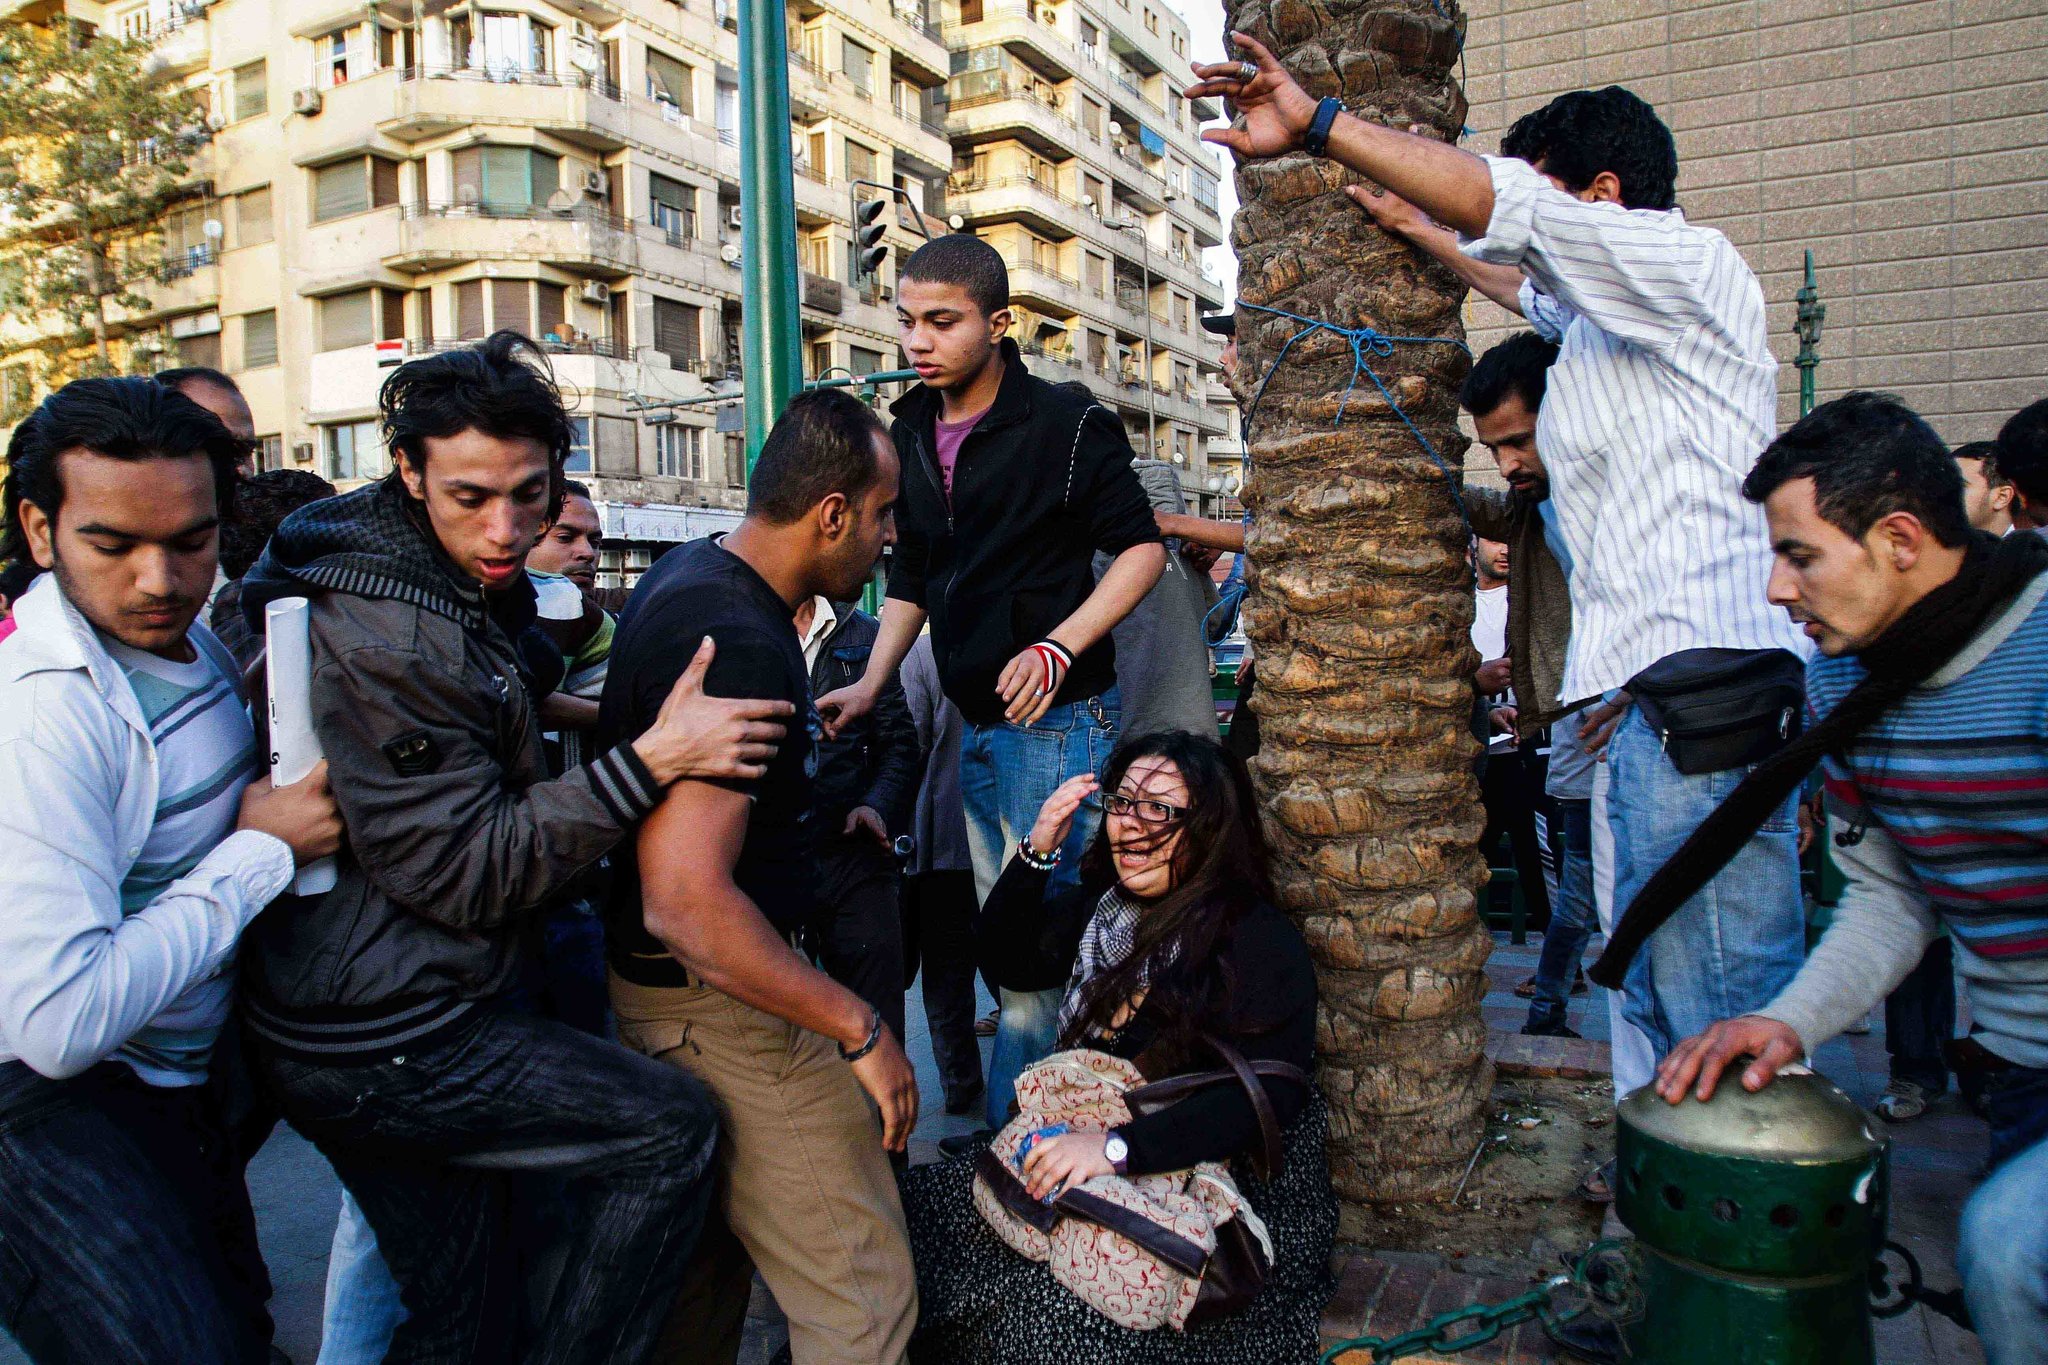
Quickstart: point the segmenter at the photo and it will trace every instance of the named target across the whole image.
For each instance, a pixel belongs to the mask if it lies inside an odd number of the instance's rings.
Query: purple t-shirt
[[[958,453],[965,439],[986,415],[986,411],[967,420],[951,423],[934,418],[938,461],[947,498],[950,504]]]

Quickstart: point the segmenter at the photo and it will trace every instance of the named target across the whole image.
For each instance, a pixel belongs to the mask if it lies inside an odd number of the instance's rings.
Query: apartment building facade
[[[606,570],[629,578],[659,546],[732,521],[745,499],[737,405],[740,301],[737,21],[727,0],[293,0],[30,0],[0,7],[0,19],[68,18],[150,41],[155,68],[207,93],[210,134],[192,157],[193,197],[163,222],[161,257],[143,286],[151,306],[115,321],[127,368],[208,363],[233,373],[250,398],[268,467],[310,468],[345,485],[385,472],[374,420],[377,387],[393,365],[511,326],[542,339],[576,416],[575,474],[592,483],[615,541]],[[929,0],[796,0],[787,6],[804,353],[808,373],[893,369],[898,359],[891,291],[896,262],[951,215],[1004,248],[1012,208],[954,187],[955,138],[977,138],[987,116],[949,101],[978,48],[1004,50],[997,12],[924,9]],[[1163,459],[1177,453],[1198,480],[1201,438],[1221,424],[1190,397],[1205,359],[1189,309],[1217,296],[1189,260],[1219,237],[1210,160],[1206,213],[1167,197],[1149,132],[1146,156],[1119,160],[1131,216],[1156,238],[1157,261],[1126,232],[1156,302],[1157,345],[1145,348],[1135,309],[1075,308],[1149,359],[1158,384],[1145,387],[1130,365],[1072,374],[1035,320],[1025,324],[1027,348],[1053,378],[1087,377],[1143,433],[1150,417]],[[899,188],[922,211],[885,214],[892,253],[880,279],[855,284],[851,221],[857,180]],[[1145,0],[1090,0],[1113,8],[1133,2],[1157,26],[1118,70],[1160,72],[1186,35]],[[9,393],[35,387],[18,356],[0,369]],[[1107,185],[1113,148],[1105,125],[1096,163]],[[1171,155],[1190,164],[1203,155],[1187,133]],[[1170,129],[1154,89],[1145,116]],[[1079,26],[1081,0],[1064,0],[1067,24]]]
[[[2048,187],[2041,174],[2048,133],[2048,0],[1466,0],[1465,86],[1471,102],[1465,146],[1491,152],[1514,119],[1567,90],[1621,83],[1651,102],[1674,131],[1680,159],[1679,202],[1691,220],[1724,231],[1758,272],[1769,308],[1772,344],[1781,362],[1780,421],[1797,417],[1794,315],[1805,250],[1813,250],[1825,316],[1818,381],[1822,399],[1856,388],[1896,391],[1953,443],[1986,438],[2016,409],[2048,393]],[[1510,317],[1480,300],[1467,310],[1475,350],[1505,334]]]

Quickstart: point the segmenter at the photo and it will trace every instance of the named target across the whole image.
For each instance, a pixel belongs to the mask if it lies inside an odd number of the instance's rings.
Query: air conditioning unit
[[[578,295],[584,302],[599,306],[608,305],[612,294],[611,286],[603,282],[594,280],[583,282]]]
[[[1037,11],[1038,20],[1043,24],[1050,25],[1055,24],[1057,20],[1057,12],[1052,6],[1040,6]]]
[[[727,214],[727,226],[735,231],[743,227],[743,211],[741,205],[735,204],[729,207]]]
[[[323,94],[318,88],[307,87],[293,92],[291,103],[292,113],[301,115],[310,116],[319,114],[323,106]]]
[[[594,197],[602,197],[608,194],[610,189],[610,178],[607,170],[601,167],[585,169],[582,176],[582,189],[585,194]]]
[[[315,448],[311,442],[301,442],[293,444],[293,456],[294,464],[300,466],[307,466],[312,464],[314,458]]]

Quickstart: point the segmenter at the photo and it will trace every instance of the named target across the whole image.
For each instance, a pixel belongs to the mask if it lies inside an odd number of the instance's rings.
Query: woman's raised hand
[[[1084,774],[1068,780],[1055,789],[1041,808],[1029,837],[1032,849],[1042,855],[1050,855],[1061,847],[1071,829],[1076,812],[1087,798],[1099,789],[1099,783],[1093,775]]]

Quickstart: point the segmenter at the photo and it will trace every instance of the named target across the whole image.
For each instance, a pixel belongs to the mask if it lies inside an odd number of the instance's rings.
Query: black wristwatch
[[[1324,97],[1318,104],[1310,124],[1303,137],[1302,148],[1312,156],[1321,157],[1327,154],[1328,139],[1336,117],[1342,110],[1341,102],[1335,97]]]

